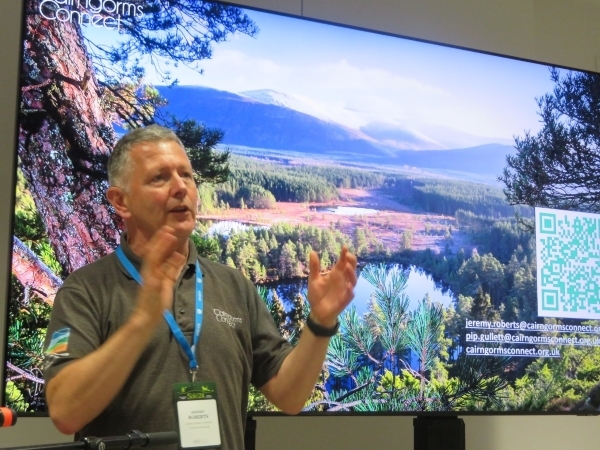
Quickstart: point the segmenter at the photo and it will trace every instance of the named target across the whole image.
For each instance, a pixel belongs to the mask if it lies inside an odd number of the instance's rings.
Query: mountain
[[[359,133],[363,139],[377,141],[379,146],[384,148],[410,150],[437,149],[447,149],[448,147],[441,144],[417,131],[412,130],[395,123],[386,123],[374,122],[370,114],[355,110],[344,109],[342,116],[335,117],[332,113],[322,106],[308,100],[292,96],[269,89],[245,91],[239,94],[263,103],[285,107],[307,114],[327,122],[348,127]],[[347,123],[367,123],[367,125],[357,128],[353,128]]]
[[[386,124],[379,122],[372,122],[360,128],[360,130],[370,137],[385,145],[401,150],[437,150],[448,149],[444,145],[414,130],[397,125]]]
[[[281,105],[265,103],[246,96],[199,86],[175,86],[173,87],[157,87],[161,95],[168,100],[168,106],[163,109],[174,114],[179,118],[194,119],[210,127],[215,127],[224,131],[224,144],[279,150],[287,150],[313,154],[348,155],[346,154],[361,155],[368,154],[378,160],[392,155],[385,147],[379,146],[377,141],[367,136],[359,130],[354,130],[332,122],[327,122],[311,115]]]
[[[163,87],[158,86],[159,93],[168,100],[168,105],[163,109],[181,119],[194,119],[210,127],[215,127],[224,131],[223,144],[261,149],[301,152],[309,155],[359,163],[414,167],[461,178],[479,179],[494,182],[505,165],[506,155],[515,152],[511,145],[487,144],[468,148],[446,149],[438,142],[416,131],[374,123],[356,130],[327,119],[323,112],[312,109],[307,103],[272,90],[249,91],[239,94],[198,86],[185,86]]]
[[[484,145],[461,149],[417,151],[402,151],[396,152],[396,157],[405,165],[451,176],[484,182],[488,184],[496,184],[498,176],[502,174],[503,169],[506,165],[506,156],[514,154],[515,150],[512,146],[499,144],[488,144]]]
[[[479,136],[463,131],[441,125],[428,124],[423,131],[409,127],[395,120],[391,119],[386,122],[376,121],[370,121],[365,125],[361,126],[360,130],[367,135],[389,146],[403,150],[437,150],[460,149],[476,147],[493,143],[513,146],[514,140],[504,138]]]
[[[283,107],[307,114],[327,122],[335,122],[335,120],[327,114],[327,112],[320,109],[309,104],[305,101],[271,89],[264,89],[260,90],[256,90],[239,92],[240,95],[250,98],[265,104],[269,104]]]

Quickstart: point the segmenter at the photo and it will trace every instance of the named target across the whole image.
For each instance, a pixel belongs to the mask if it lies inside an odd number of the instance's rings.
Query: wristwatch
[[[322,337],[331,337],[337,334],[340,325],[339,320],[336,320],[336,324],[330,328],[322,326],[313,321],[309,313],[306,320],[306,325],[315,336]]]

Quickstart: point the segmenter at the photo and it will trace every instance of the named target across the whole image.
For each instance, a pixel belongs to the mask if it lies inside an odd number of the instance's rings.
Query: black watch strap
[[[337,334],[340,324],[338,319],[335,325],[330,328],[322,326],[313,321],[309,313],[306,320],[306,325],[309,329],[315,336],[322,337],[331,337]]]

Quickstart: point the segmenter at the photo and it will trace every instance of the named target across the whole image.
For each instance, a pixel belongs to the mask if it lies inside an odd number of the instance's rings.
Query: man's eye
[[[195,182],[195,181],[194,177],[192,173],[184,173],[182,177],[187,181]]]

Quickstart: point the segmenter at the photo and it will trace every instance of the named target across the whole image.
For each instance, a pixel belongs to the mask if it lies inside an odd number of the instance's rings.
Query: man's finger
[[[356,267],[350,264],[347,264],[344,272],[346,281],[352,285],[353,286],[355,286],[358,280],[355,268]]]
[[[309,283],[320,276],[320,263],[319,258],[317,253],[313,250],[310,254],[309,259]]]
[[[145,265],[151,268],[155,268],[160,266],[174,253],[178,243],[177,239],[172,228],[167,226],[162,226],[152,237],[146,246],[143,258]]]
[[[344,245],[341,251],[340,256],[335,268],[340,271],[343,277],[354,285],[356,282],[356,272],[355,274],[357,260],[355,255],[349,252],[347,247]]]
[[[336,265],[339,270],[343,270],[343,269],[347,263],[348,257],[350,254],[347,247],[344,245],[341,250],[339,259],[338,260],[336,264]]]
[[[176,281],[187,259],[181,254],[176,252],[170,255],[163,265],[163,270],[164,276],[173,282]]]

